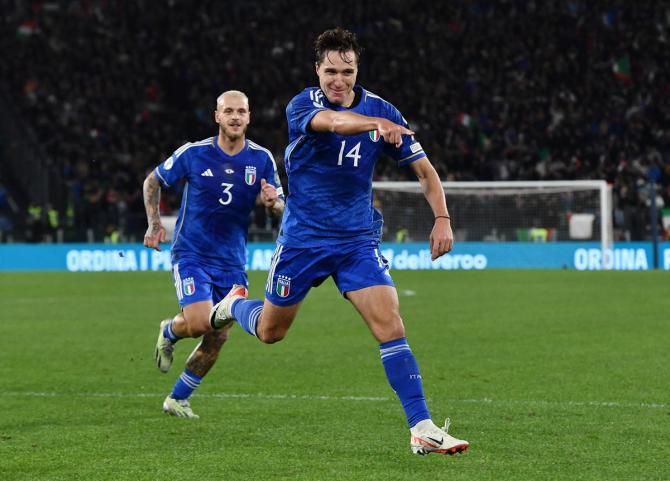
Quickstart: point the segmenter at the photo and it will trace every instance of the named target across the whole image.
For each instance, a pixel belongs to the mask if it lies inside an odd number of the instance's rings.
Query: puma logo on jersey
[[[201,173],[201,176],[212,177],[213,177],[213,173],[212,173],[211,169],[207,168],[209,169],[207,169]]]

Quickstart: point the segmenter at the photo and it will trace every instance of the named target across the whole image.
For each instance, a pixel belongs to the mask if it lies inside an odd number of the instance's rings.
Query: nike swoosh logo
[[[443,438],[439,440],[435,439],[436,438],[427,437],[427,439],[437,444],[437,445],[441,445],[443,442]]]

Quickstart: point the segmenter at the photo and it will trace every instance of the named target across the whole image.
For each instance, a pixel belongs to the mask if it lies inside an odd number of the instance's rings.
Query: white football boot
[[[172,319],[164,319],[160,324],[159,333],[155,349],[155,360],[158,368],[162,373],[167,373],[171,366],[173,359],[174,343],[164,336],[164,328]]]
[[[232,286],[231,290],[228,293],[220,302],[213,306],[212,310],[210,312],[210,325],[215,329],[220,329],[235,321],[232,312],[232,308],[233,302],[239,299],[246,299],[248,295],[248,291],[245,286],[236,284]]]
[[[423,420],[410,429],[411,437],[411,449],[414,454],[425,455],[432,453],[452,455],[466,450],[469,446],[468,441],[456,439],[447,433],[451,421],[447,418],[444,426],[440,429],[429,419]]]
[[[192,419],[199,419],[199,416],[193,412],[188,400],[179,400],[175,399],[168,395],[163,403],[163,411],[167,414],[177,417]]]

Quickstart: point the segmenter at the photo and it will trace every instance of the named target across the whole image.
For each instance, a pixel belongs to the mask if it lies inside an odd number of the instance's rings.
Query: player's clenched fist
[[[273,207],[278,198],[277,190],[274,186],[266,182],[264,178],[261,181],[261,190],[260,194],[261,200],[266,207]]]
[[[430,235],[430,240],[431,258],[433,261],[452,250],[454,241],[452,228],[449,219],[442,216],[435,219],[435,223],[432,231]]]

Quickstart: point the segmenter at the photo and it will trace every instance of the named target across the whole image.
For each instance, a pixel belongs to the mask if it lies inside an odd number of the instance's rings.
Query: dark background
[[[287,136],[284,109],[291,97],[307,86],[316,85],[312,44],[319,32],[339,25],[356,32],[364,49],[358,80],[363,86],[394,104],[404,114],[443,180],[517,180],[606,179],[614,187],[616,238],[636,240],[649,238],[649,178],[656,180],[659,208],[670,203],[670,71],[668,51],[670,8],[667,2],[578,1],[393,1],[372,3],[346,0],[335,2],[295,1],[82,1],[40,2],[0,0],[2,14],[0,41],[0,230],[3,241],[43,241],[60,229],[66,240],[99,240],[116,230],[122,239],[139,240],[146,228],[140,185],[148,172],[181,145],[217,134],[212,118],[216,97],[227,89],[242,89],[250,98],[252,121],[247,137],[272,150],[281,171]],[[374,180],[404,180],[408,173],[381,161]],[[166,214],[179,207],[179,193],[163,195],[162,208]],[[264,212],[259,208],[257,225],[264,225]]]

